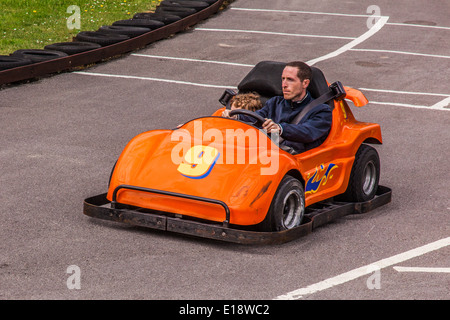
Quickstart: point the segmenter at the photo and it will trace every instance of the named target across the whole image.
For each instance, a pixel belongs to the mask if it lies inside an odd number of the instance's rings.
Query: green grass
[[[132,18],[135,13],[154,10],[160,0],[93,0],[89,1],[73,0],[0,0],[0,55],[7,55],[19,49],[43,49],[45,45],[58,42],[72,41],[73,37],[80,31],[94,31],[103,25],[111,25],[113,21]],[[67,26],[67,20],[73,13],[66,10],[72,5],[80,7],[80,29],[69,30]]]

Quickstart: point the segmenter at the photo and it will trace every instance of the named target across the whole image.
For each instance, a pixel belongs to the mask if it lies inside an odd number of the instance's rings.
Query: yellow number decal
[[[220,155],[219,151],[215,148],[209,146],[197,145],[189,149],[184,157],[184,161],[178,166],[177,170],[183,175],[190,178],[197,179],[201,179],[207,176],[211,171]]]

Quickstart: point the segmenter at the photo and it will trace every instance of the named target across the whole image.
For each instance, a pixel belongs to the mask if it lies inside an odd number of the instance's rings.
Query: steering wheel
[[[254,124],[260,126],[267,120],[258,114],[252,111],[244,109],[236,109],[231,111],[230,111],[229,115],[231,116],[239,114],[243,114],[244,115],[249,116],[257,120]]]

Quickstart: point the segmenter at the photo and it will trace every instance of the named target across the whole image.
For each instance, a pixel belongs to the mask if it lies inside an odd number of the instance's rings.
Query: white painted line
[[[261,34],[274,35],[281,36],[302,37],[322,38],[331,39],[340,39],[349,40],[356,39],[353,37],[331,36],[322,35],[300,34],[287,33],[275,32],[264,31],[250,30],[228,29],[208,28],[195,28],[195,30],[201,31],[222,32],[231,32],[242,33]]]
[[[107,74],[87,72],[81,71],[77,71],[72,73],[92,76],[105,77],[114,78],[131,79],[142,80],[162,82],[187,85],[202,87],[215,88],[236,89],[236,87],[234,86],[225,86],[219,85],[205,84],[190,82],[174,80],[157,78],[149,77],[131,76],[125,75]]]
[[[385,25],[389,18],[389,17],[385,16],[381,16],[372,28],[371,28],[366,32],[357,38],[340,48],[335,51],[318,58],[308,61],[307,64],[312,65],[316,64],[318,62],[331,58],[335,57],[351,49],[369,38],[378,32]]]
[[[268,9],[246,8],[232,7],[229,9],[240,11],[256,12],[283,13],[287,13],[291,14],[293,13],[302,14],[325,15],[335,16],[352,17],[357,17],[366,18],[371,17],[374,15],[364,14],[352,14],[340,13],[318,12],[307,11],[289,10],[280,10]],[[395,23],[386,23],[386,25],[413,27],[432,28],[437,29],[450,30],[450,27],[438,26],[423,25],[417,24],[399,23]]]
[[[414,249],[386,258],[365,266],[358,268],[352,270],[334,277],[319,282],[300,289],[295,290],[283,295],[276,297],[277,300],[289,300],[300,299],[304,296],[328,289],[333,287],[353,280],[366,275],[373,273],[374,270],[379,270],[405,261],[445,247],[450,245],[450,237],[445,238]]]
[[[435,104],[430,107],[432,109],[446,110],[450,110],[450,108],[444,108],[450,104],[450,97],[448,97]]]
[[[175,60],[181,61],[196,62],[227,65],[235,66],[250,67],[254,67],[254,65],[249,64],[245,64],[229,62],[218,61],[210,60],[206,60],[187,58],[174,57],[166,56],[151,55],[145,54],[137,54],[135,53],[130,55],[134,56],[143,57],[160,59]]]
[[[392,102],[384,102],[372,101],[372,100],[368,102],[371,104],[388,105],[395,106],[413,108],[424,109],[433,110],[437,110],[450,111],[450,108],[446,108],[440,107],[442,108],[437,108],[432,106],[418,105],[409,104]]]
[[[255,12],[259,12],[280,13],[292,13],[305,14],[326,15],[335,16],[356,17],[365,17],[363,18],[371,17],[372,15],[350,14],[339,13],[317,12],[306,11],[288,10],[282,10],[264,9],[244,8],[232,7],[229,9],[234,10],[244,11]]]
[[[391,50],[375,49],[348,49],[351,51],[370,52],[388,53],[401,54],[407,55],[422,56],[428,57],[443,58],[449,59],[450,57],[450,56],[442,55],[428,54],[412,52],[400,51]]]
[[[421,25],[417,24],[399,23],[386,23],[389,25],[399,26],[412,27],[432,28],[437,29],[450,30],[450,27],[438,26]]]
[[[450,94],[433,93],[425,92],[420,92],[400,91],[383,89],[363,88],[357,88],[361,91],[366,91],[381,92],[388,93],[401,94],[418,95],[437,96],[446,97],[450,97]]]
[[[394,266],[393,269],[399,272],[417,272],[436,273],[450,273],[450,268],[444,268],[424,267],[408,267]]]

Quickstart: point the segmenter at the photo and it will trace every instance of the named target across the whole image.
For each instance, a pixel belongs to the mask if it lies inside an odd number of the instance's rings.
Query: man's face
[[[309,84],[309,80],[305,79],[306,80],[301,81],[298,76],[298,68],[289,66],[284,68],[282,75],[282,85],[283,95],[286,100],[290,100],[294,101],[301,100],[306,92],[306,89]]]

